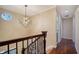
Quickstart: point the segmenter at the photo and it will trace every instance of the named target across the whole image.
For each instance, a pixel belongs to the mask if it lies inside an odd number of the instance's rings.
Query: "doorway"
[[[73,35],[73,19],[71,18],[67,19],[62,19],[62,38],[65,39],[71,39],[72,41]]]
[[[55,53],[59,54],[57,53],[62,54],[71,54],[75,53],[76,54],[77,53],[75,48],[75,44],[73,40],[73,36],[74,32],[73,33],[74,27],[73,29],[74,26],[73,25],[74,21],[73,23],[73,17],[71,18],[63,18],[60,16],[58,16],[57,19],[57,45],[56,49],[53,50],[56,51]]]

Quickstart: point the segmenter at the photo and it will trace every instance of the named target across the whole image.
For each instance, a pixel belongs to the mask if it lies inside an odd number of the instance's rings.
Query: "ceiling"
[[[40,13],[48,10],[48,9],[55,8],[56,6],[57,10],[57,13],[63,18],[71,18],[74,14],[75,11],[77,7],[77,5],[56,5],[58,6],[54,5],[28,5],[26,8],[26,13],[28,17],[29,15],[29,17]],[[25,6],[23,5],[0,5],[0,8],[2,8],[10,11],[16,13],[23,15],[25,15]]]
[[[65,18],[69,18],[73,17],[74,14],[78,6],[76,5],[58,5],[57,7],[57,11],[60,16],[65,19]]]
[[[37,14],[41,12],[43,12],[47,10],[55,7],[54,5],[28,5],[26,9],[26,12],[27,16],[32,16]],[[0,8],[2,8],[10,11],[13,12],[23,15],[25,15],[25,6],[23,5],[1,5]]]

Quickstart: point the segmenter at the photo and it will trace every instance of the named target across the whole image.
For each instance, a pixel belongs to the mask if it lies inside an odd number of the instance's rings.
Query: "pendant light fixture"
[[[25,22],[27,19],[26,15],[27,17],[26,12],[27,5],[25,5]]]
[[[26,24],[30,22],[30,21],[27,16],[27,11],[26,13],[27,9],[26,10],[27,6],[26,4],[25,6],[25,22]]]
[[[21,19],[19,20],[22,25],[26,27],[30,21],[28,17],[27,16],[27,5],[24,5],[24,10],[25,8],[24,12],[25,10],[25,14],[23,18],[24,19]]]

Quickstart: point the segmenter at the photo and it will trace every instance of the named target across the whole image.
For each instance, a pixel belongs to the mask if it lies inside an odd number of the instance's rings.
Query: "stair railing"
[[[27,37],[15,39],[5,41],[1,41],[0,43],[0,47],[5,46],[7,46],[7,53],[10,54],[10,44],[14,44],[15,42],[16,46],[16,49],[15,47],[16,51],[16,54],[18,54],[18,43],[21,42],[22,42],[22,49],[21,53],[24,54],[46,54],[46,37],[47,31],[42,31],[42,34],[35,35]],[[25,46],[25,42],[24,44],[25,40],[27,42],[27,46]]]

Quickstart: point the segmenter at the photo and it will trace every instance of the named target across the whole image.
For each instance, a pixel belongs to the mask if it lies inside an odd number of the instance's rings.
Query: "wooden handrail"
[[[46,31],[42,31],[42,34],[34,35],[33,36],[29,36],[29,37],[23,37],[24,38],[12,39],[12,40],[7,40],[7,41],[0,41],[0,47],[3,46],[7,45],[7,50],[9,55],[9,50],[10,48],[9,47],[10,44],[16,43],[16,53],[18,53],[18,42],[22,42],[22,53],[24,53],[23,51],[26,49],[24,48],[24,42],[26,40],[28,41],[29,39],[32,40],[34,38],[35,40],[33,42],[31,42],[31,45],[29,45],[27,44],[27,48],[40,39],[38,40],[40,37],[43,37],[43,42],[44,42],[44,55],[46,53],[46,34],[48,33]],[[35,38],[36,38],[36,39]]]
[[[27,37],[15,39],[5,41],[1,41],[0,44],[0,46],[4,46],[5,45],[14,43],[19,42],[25,40],[27,40],[33,38],[44,35],[42,34],[37,34],[39,35],[35,35]]]

